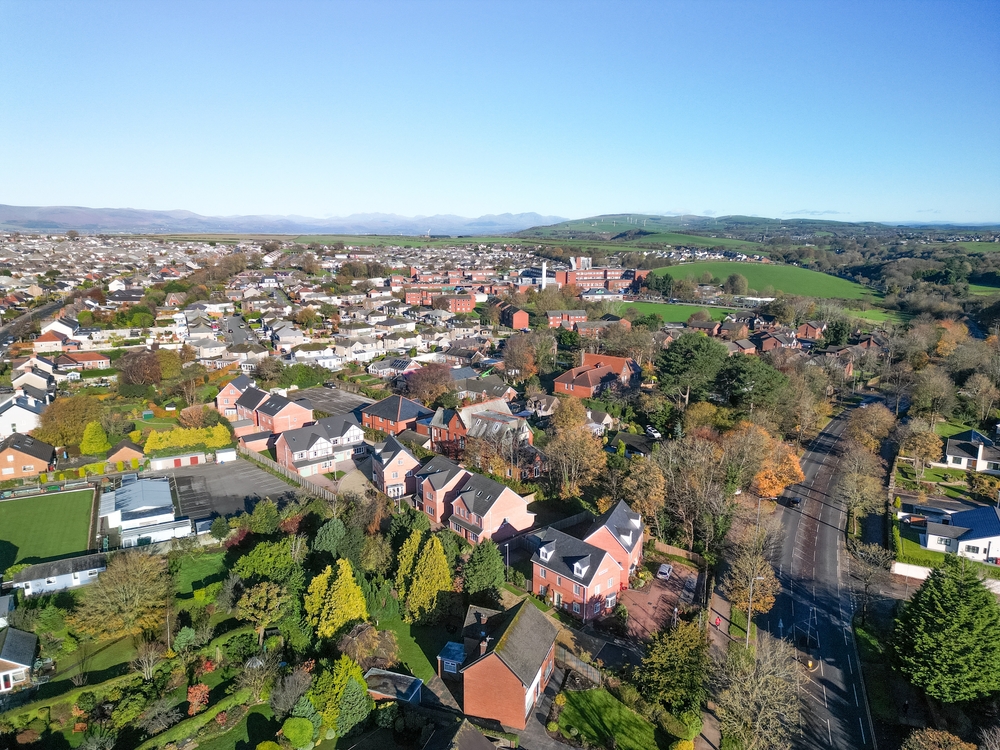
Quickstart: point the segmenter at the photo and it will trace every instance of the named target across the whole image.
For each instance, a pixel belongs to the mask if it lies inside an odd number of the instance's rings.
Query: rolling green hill
[[[745,263],[722,261],[704,261],[656,269],[653,273],[657,274],[668,273],[675,278],[692,278],[697,280],[705,271],[722,280],[734,272],[746,276],[750,288],[759,292],[769,288],[788,294],[820,298],[861,299],[867,296],[878,297],[877,293],[857,283],[819,272],[795,266],[759,263]]]
[[[761,252],[758,243],[724,237],[702,226],[702,217],[671,217],[635,214],[613,214],[563,222],[549,226],[535,227],[516,234],[523,240],[553,240],[597,242],[623,246],[658,245],[709,247],[723,247],[743,250],[747,252]],[[706,236],[683,233],[689,226],[693,230],[703,231]]]

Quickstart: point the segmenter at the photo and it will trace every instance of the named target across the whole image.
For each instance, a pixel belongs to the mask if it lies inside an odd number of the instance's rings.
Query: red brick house
[[[719,337],[721,330],[721,324],[717,321],[691,321],[687,323],[687,327],[695,331],[701,332],[711,337]]]
[[[53,446],[36,439],[28,435],[13,433],[0,443],[0,480],[6,480],[28,477],[34,477],[43,472],[48,471],[55,461],[55,450]]]
[[[439,300],[444,299],[447,305],[445,309],[454,314],[474,312],[475,306],[475,297],[470,294],[457,294],[455,295],[444,295],[435,299],[435,303]]]
[[[376,446],[372,454],[372,482],[378,490],[391,498],[414,494],[416,485],[415,471],[420,467],[420,461],[394,437],[390,436],[382,446]]]
[[[633,359],[592,353],[583,353],[581,365],[564,372],[555,379],[554,392],[584,398],[591,398],[618,383],[627,388],[635,387],[641,377],[641,369]]]
[[[644,528],[641,514],[633,512],[626,502],[621,501],[596,520],[583,536],[584,541],[604,550],[612,556],[622,569],[623,576],[620,582],[622,587],[627,587],[629,578],[634,574],[642,560],[642,547]]]
[[[501,324],[507,327],[517,330],[528,328],[530,323],[529,314],[524,310],[509,304],[505,303],[499,306],[499,315]]]
[[[306,398],[293,401],[275,393],[255,409],[255,421],[260,430],[267,430],[273,433],[280,433],[287,430],[298,429],[313,421],[313,409],[311,404]]]
[[[796,331],[797,337],[805,339],[816,340],[822,337],[826,329],[826,324],[822,322],[812,321],[808,321],[801,324]]]
[[[527,499],[504,485],[483,475],[473,473],[442,456],[436,456],[414,472],[415,508],[428,515],[433,522],[444,524],[473,544],[485,539],[503,539],[531,527],[534,521],[534,514],[527,510]]]
[[[613,609],[617,602],[618,592],[628,584],[628,574],[610,553],[600,547],[568,535],[563,532],[547,527],[531,535],[531,541],[539,545],[532,558],[532,590],[555,606],[585,621],[596,619]]]
[[[554,670],[556,626],[531,603],[525,599],[510,610],[500,611],[474,606],[469,608],[462,631],[463,642],[448,642],[438,656],[438,673],[443,679],[461,681],[462,709],[466,715],[498,721],[502,726],[520,730],[524,729],[531,711],[545,690]]]
[[[550,329],[563,327],[572,329],[575,324],[587,321],[587,314],[585,310],[555,310],[546,312],[548,325]]]
[[[266,392],[251,386],[236,400],[236,416],[237,420],[248,420],[255,425],[257,424],[256,415],[256,410],[259,405],[263,403],[269,398],[269,394]]]
[[[417,432],[431,437],[434,450],[456,457],[464,450],[467,437],[488,437],[493,441],[513,442],[517,444],[533,444],[533,435],[525,419],[513,415],[507,402],[501,398],[474,403],[456,410],[441,408],[437,409],[430,420],[421,420],[417,425]]]
[[[255,381],[242,374],[232,380],[226,383],[220,390],[215,400],[216,409],[219,413],[228,418],[232,417],[236,417],[237,413],[236,405],[241,396],[250,388],[255,387]]]
[[[434,411],[417,402],[397,395],[395,395],[361,408],[362,425],[366,428],[379,430],[390,435],[396,435],[407,429],[416,430],[418,421],[432,416]]]

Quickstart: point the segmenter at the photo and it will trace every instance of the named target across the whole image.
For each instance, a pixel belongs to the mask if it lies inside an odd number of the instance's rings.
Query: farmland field
[[[703,306],[650,302],[638,302],[624,302],[621,308],[623,312],[630,308],[636,308],[642,315],[651,314],[659,314],[665,323],[674,322],[686,322],[694,313],[704,310],[708,312],[713,320],[723,320],[728,313],[736,312],[734,308],[719,307],[708,305]]]
[[[746,276],[750,288],[759,292],[769,288],[788,294],[820,298],[861,299],[868,295],[874,297],[878,294],[857,283],[819,272],[795,266],[758,263],[722,261],[705,261],[678,265],[654,270],[658,274],[668,273],[675,278],[698,277],[707,272],[722,280],[734,272]]]
[[[859,318],[876,323],[887,322],[897,324],[901,324],[905,323],[911,319],[913,315],[896,311],[872,308],[867,310],[846,309],[844,312],[851,317]]]
[[[93,503],[93,490],[83,490],[30,496],[0,501],[0,572],[17,563],[37,563],[71,556],[89,549],[88,535]]]
[[[977,284],[970,284],[969,287],[970,294],[975,295],[989,295],[1000,294],[1000,288],[994,286],[990,286]],[[984,243],[975,243],[979,245]],[[992,244],[991,242],[986,244]]]

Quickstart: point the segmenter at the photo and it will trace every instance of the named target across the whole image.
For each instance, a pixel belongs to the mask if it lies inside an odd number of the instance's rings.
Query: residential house
[[[438,675],[444,679],[461,681],[462,710],[466,715],[496,721],[505,727],[524,729],[533,708],[544,692],[554,670],[556,626],[530,602],[524,600],[505,612],[471,605],[467,613],[462,632],[463,642],[448,642],[438,656]]]
[[[215,399],[215,407],[218,412],[228,418],[234,418],[237,414],[236,404],[240,397],[249,389],[255,387],[255,381],[246,375],[242,374],[223,385]]]
[[[364,432],[355,414],[349,413],[325,418],[304,427],[281,432],[275,444],[275,456],[279,464],[304,476],[323,474],[335,470],[338,463],[349,461],[356,456],[363,456],[367,449],[364,440]]]
[[[111,360],[109,356],[103,353],[95,351],[81,351],[77,352],[67,351],[61,354],[55,361],[57,366],[62,370],[82,370],[107,369],[111,367]]]
[[[367,369],[368,373],[382,378],[389,379],[405,375],[415,371],[421,369],[421,365],[414,360],[403,357],[395,357],[371,363]]]
[[[814,341],[822,338],[826,329],[826,322],[806,321],[799,326],[796,331],[797,337],[801,339],[813,340]]]
[[[485,356],[482,352],[476,349],[455,347],[447,349],[442,354],[444,360],[448,365],[459,367],[472,366],[483,360]]]
[[[40,417],[47,405],[45,401],[38,400],[30,396],[13,394],[6,396],[5,400],[0,403],[0,439],[6,438],[15,433],[27,433],[37,428],[40,423]]]
[[[587,321],[587,314],[585,310],[555,310],[546,312],[548,326],[550,329],[564,327],[562,328],[573,329],[574,325],[578,323],[583,323]]]
[[[687,326],[694,331],[701,332],[711,337],[719,337],[721,330],[721,324],[717,321],[691,321],[687,323]]]
[[[459,486],[464,482],[469,472],[443,456],[434,456],[425,464],[414,472],[414,484],[415,492],[414,505],[417,510],[427,514],[434,523],[444,523],[451,514],[451,502],[456,494]]]
[[[586,409],[586,419],[585,426],[598,436],[603,436],[614,424],[614,419],[606,412],[594,409]]]
[[[514,439],[517,444],[533,442],[533,435],[523,419],[512,414],[507,402],[499,399],[474,403],[457,409],[438,408],[430,420],[422,420],[417,423],[417,431],[431,436],[436,451],[448,453],[455,456],[464,449],[467,436],[503,440]]]
[[[374,446],[372,453],[372,482],[377,489],[392,499],[414,494],[416,482],[414,473],[420,466],[420,461],[401,443],[394,436],[390,436],[384,443]]]
[[[634,359],[593,353],[583,353],[581,366],[570,369],[555,378],[554,392],[584,398],[593,398],[605,390],[616,385],[626,388],[635,387],[641,378],[641,370]]]
[[[506,486],[484,475],[466,472],[465,480],[459,487],[457,493],[451,501],[451,514],[448,519],[450,528],[471,543],[475,544],[486,539],[503,540],[533,526],[535,514],[527,510],[527,500]]]
[[[443,295],[438,297],[433,300],[434,304],[440,303],[446,305],[445,309],[454,314],[470,313],[474,312],[475,306],[475,296],[470,294],[457,294],[453,295]]]
[[[651,438],[645,435],[636,435],[624,431],[620,431],[609,437],[605,450],[610,453],[620,453],[629,458],[636,456],[648,456],[652,454],[654,442]]]
[[[619,501],[616,505],[600,516],[582,536],[583,540],[608,552],[621,567],[622,573],[621,588],[627,588],[630,577],[634,575],[643,557],[642,551],[644,530],[641,514],[633,512],[625,501]]]
[[[14,587],[22,589],[26,597],[51,593],[88,584],[96,580],[100,572],[106,570],[106,558],[104,554],[91,554],[32,565],[14,574],[13,579]]]
[[[33,342],[33,350],[36,354],[61,352],[70,340],[65,334],[50,330],[37,336]]]
[[[921,545],[928,550],[953,554],[979,561],[1000,558],[1000,509],[993,506],[986,506],[951,514],[948,524],[927,521],[925,533],[921,534]]]
[[[945,451],[945,460],[948,467],[1000,475],[1000,451],[992,440],[976,430],[970,430],[956,435],[947,440]]]
[[[530,324],[529,314],[525,311],[508,303],[504,303],[499,306],[499,319],[502,325],[517,330],[528,328]]]
[[[287,430],[300,428],[313,420],[313,408],[311,403],[305,399],[292,400],[278,394],[274,394],[254,409],[254,419],[257,426],[262,430],[267,430],[273,433],[280,433]]]
[[[119,442],[109,450],[107,458],[107,463],[116,463],[120,461],[127,466],[132,466],[133,461],[143,462],[145,456],[142,447],[134,443],[130,439],[126,438]]]
[[[509,402],[513,401],[518,395],[516,389],[511,386],[495,375],[477,376],[455,381],[456,395],[461,399],[467,399],[475,401],[482,401],[499,399]]]
[[[54,447],[42,441],[21,433],[13,433],[0,442],[0,480],[4,481],[17,478],[34,477],[43,472],[48,472],[55,461],[55,451]]]
[[[530,542],[538,545],[531,559],[532,569],[532,591],[558,608],[573,614],[585,622],[600,617],[614,608],[623,583],[627,586],[627,573],[609,552],[597,546],[550,527],[531,534]]]
[[[29,686],[31,682],[31,671],[38,645],[38,638],[33,634],[10,627],[0,628],[0,695]]]
[[[394,395],[372,404],[367,405],[361,409],[362,425],[366,428],[375,429],[390,435],[396,435],[404,430],[416,428],[418,421],[432,416],[434,411],[417,402],[398,395]]]
[[[781,348],[799,349],[801,345],[795,335],[788,333],[765,332],[763,333],[754,335],[751,339],[758,351],[764,353]]]

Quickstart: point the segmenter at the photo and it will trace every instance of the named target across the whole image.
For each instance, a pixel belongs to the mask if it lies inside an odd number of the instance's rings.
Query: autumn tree
[[[571,397],[565,397],[558,400],[550,420],[551,425],[556,431],[583,426],[586,421],[586,410],[581,399]]]
[[[941,368],[935,365],[931,365],[916,373],[911,391],[912,408],[915,413],[926,415],[933,426],[939,416],[947,417],[951,412],[955,402],[955,385],[949,375]]]
[[[901,446],[901,454],[915,458],[917,476],[922,477],[925,464],[940,461],[942,454],[942,446],[941,439],[934,431],[917,431],[910,434],[903,442]]]
[[[527,334],[520,334],[509,337],[503,350],[504,370],[506,376],[516,383],[526,381],[538,372],[535,357],[535,349]]]
[[[853,410],[847,420],[846,437],[874,453],[878,452],[881,441],[885,439],[895,425],[895,415],[881,403],[873,403],[864,408],[858,408]]]
[[[846,508],[853,518],[854,533],[857,533],[858,519],[871,513],[877,512],[882,508],[886,498],[880,478],[873,476],[857,473],[847,473],[842,475],[836,487],[837,493],[844,502]]]
[[[155,353],[159,366],[161,376],[163,380],[170,380],[180,377],[182,370],[182,365],[181,358],[178,352],[160,347]]]
[[[169,595],[169,579],[166,573],[164,558],[139,552],[127,552],[111,556],[107,563],[107,567],[87,589],[86,603],[72,615],[73,627],[78,631],[101,638],[111,639],[139,635],[144,632],[157,629],[163,621]]]
[[[925,728],[913,730],[901,746],[901,750],[976,750],[976,745],[962,740],[958,737],[948,732],[941,730]]]
[[[412,580],[406,593],[406,603],[407,621],[417,623],[433,623],[439,616],[444,603],[442,594],[452,589],[451,573],[440,538],[435,535],[424,545],[416,564]]]
[[[39,439],[56,446],[79,445],[88,424],[100,419],[103,409],[100,401],[94,396],[75,395],[70,397],[57,397],[39,416],[39,427],[32,433]]]
[[[335,577],[331,566],[327,566],[325,570],[312,579],[304,600],[304,606],[310,623],[316,630],[318,636],[322,638],[331,638],[350,622],[367,619],[368,614],[363,593],[354,576],[353,570],[349,561],[342,558],[337,561],[337,572]]]
[[[746,295],[749,288],[748,281],[745,276],[737,273],[733,273],[728,276],[722,287],[723,291],[728,294],[735,295]]]
[[[284,607],[289,601],[288,591],[282,586],[270,581],[265,581],[246,590],[241,597],[236,607],[236,618],[251,623],[262,637],[264,630],[278,620]]]
[[[983,373],[975,373],[966,381],[963,391],[975,408],[980,423],[984,422],[993,412],[995,406],[1000,398],[1000,391]]]
[[[639,513],[650,522],[657,523],[652,519],[657,519],[663,510],[665,502],[665,479],[659,466],[652,460],[642,457],[634,457],[629,464],[628,472],[622,483],[622,497],[627,498],[632,510]]]
[[[412,396],[425,404],[431,404],[444,394],[455,389],[454,381],[451,374],[451,369],[448,365],[441,363],[429,363],[410,373],[406,377],[407,389]]]
[[[582,426],[558,431],[546,446],[546,454],[559,477],[561,497],[567,498],[579,495],[582,487],[589,485],[600,473],[606,462],[606,457],[601,440],[588,429]]]
[[[752,594],[752,614],[765,614],[770,610],[780,589],[780,584],[772,567],[764,555],[752,549],[738,549],[735,553],[723,584],[723,588],[733,606],[742,610],[748,610],[751,606],[751,592]]]
[[[119,374],[119,382],[126,385],[133,385],[146,386],[155,384],[160,382],[162,378],[159,359],[156,352],[142,350],[130,353],[120,358],[116,364]]]

